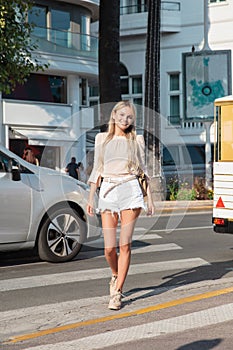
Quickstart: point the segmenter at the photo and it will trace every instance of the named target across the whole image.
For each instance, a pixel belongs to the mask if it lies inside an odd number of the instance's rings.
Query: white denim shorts
[[[106,210],[119,213],[123,210],[141,208],[145,209],[145,205],[141,189],[139,184],[137,178],[133,178],[133,179],[127,182],[121,183],[112,189],[106,194],[106,193],[117,181],[122,182],[122,177],[112,178],[107,181],[103,181],[100,188],[99,194],[98,211],[103,212]]]

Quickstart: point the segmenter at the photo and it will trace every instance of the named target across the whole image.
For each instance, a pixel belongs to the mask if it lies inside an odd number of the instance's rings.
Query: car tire
[[[87,227],[85,221],[83,221],[75,210],[71,208],[64,208],[60,209],[57,209],[49,213],[46,219],[43,223],[40,230],[39,234],[38,243],[38,253],[41,260],[52,262],[66,262],[72,260],[79,252],[82,246],[83,239],[86,235]]]

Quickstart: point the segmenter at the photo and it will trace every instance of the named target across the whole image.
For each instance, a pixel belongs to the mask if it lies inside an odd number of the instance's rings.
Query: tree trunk
[[[147,37],[146,60],[145,83],[145,137],[147,148],[147,161],[149,173],[154,179],[154,186],[156,189],[157,195],[157,199],[162,197],[161,174],[161,166],[160,143],[160,99],[160,28],[161,6],[161,0],[148,0],[148,22]]]
[[[99,78],[100,100],[100,118],[101,130],[104,130],[109,119],[110,113],[113,105],[121,99],[120,74],[120,63],[119,44],[120,8],[120,0],[100,0],[99,34]]]

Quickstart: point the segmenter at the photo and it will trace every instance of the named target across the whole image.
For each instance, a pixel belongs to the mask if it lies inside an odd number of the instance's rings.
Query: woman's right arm
[[[94,206],[94,198],[97,187],[97,184],[92,182],[90,184],[90,190],[89,197],[86,209],[87,210],[87,214],[91,216],[95,215],[94,214],[95,209]]]
[[[89,197],[86,210],[87,210],[88,215],[94,215],[94,210],[95,210],[94,206],[95,202],[94,197],[95,199],[95,193],[98,186],[99,180],[101,176],[100,169],[100,153],[102,149],[103,135],[104,137],[103,133],[100,133],[96,135],[95,141],[94,162],[92,171],[89,178],[88,182],[90,185],[90,190]]]

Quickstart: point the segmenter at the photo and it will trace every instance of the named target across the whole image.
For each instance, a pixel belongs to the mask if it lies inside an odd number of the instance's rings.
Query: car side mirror
[[[18,167],[14,167],[11,169],[12,179],[14,181],[19,181],[21,180],[21,176],[20,169]]]
[[[16,162],[18,161],[12,160],[9,165],[9,171],[11,172],[12,176],[12,180],[15,181],[19,181],[21,180],[20,167],[19,163]]]

